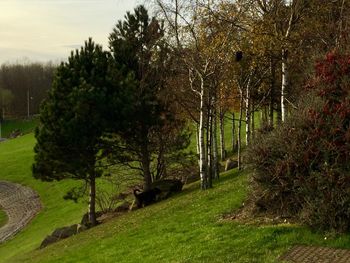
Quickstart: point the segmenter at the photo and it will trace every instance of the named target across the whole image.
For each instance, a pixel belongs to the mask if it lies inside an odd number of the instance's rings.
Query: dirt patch
[[[255,204],[255,203],[251,198],[242,203],[238,210],[232,213],[225,214],[222,216],[222,220],[230,220],[239,222],[245,224],[261,225],[282,224],[296,223],[296,219],[289,215],[281,215],[269,213],[265,211],[261,211]]]

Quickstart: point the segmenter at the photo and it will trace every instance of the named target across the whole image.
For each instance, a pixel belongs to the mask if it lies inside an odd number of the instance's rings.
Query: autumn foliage
[[[318,229],[345,232],[350,230],[350,95],[350,57],[333,52],[316,64],[315,75],[305,89],[306,95],[298,110],[293,113],[285,124],[268,135],[261,136],[252,147],[248,150],[247,161],[254,170],[253,187],[256,205],[262,210],[286,216],[296,216],[301,221]]]

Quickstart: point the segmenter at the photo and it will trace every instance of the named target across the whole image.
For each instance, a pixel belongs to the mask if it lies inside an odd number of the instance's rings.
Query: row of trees
[[[72,54],[67,62],[59,67],[48,99],[44,104],[41,116],[42,125],[37,131],[36,161],[33,170],[36,177],[47,180],[71,177],[86,180],[90,186],[90,220],[93,225],[96,221],[94,216],[95,178],[102,175],[106,166],[120,164],[139,170],[144,179],[144,189],[149,190],[152,181],[165,175],[170,161],[184,155],[177,153],[189,143],[185,120],[193,121],[196,125],[197,148],[201,188],[206,189],[212,187],[212,180],[218,177],[219,156],[224,161],[226,150],[224,128],[225,120],[229,119],[233,122],[232,137],[232,150],[238,150],[238,165],[242,168],[242,146],[254,143],[255,131],[255,114],[259,112],[261,126],[271,128],[284,122],[291,108],[299,108],[298,100],[303,94],[301,89],[316,57],[328,50],[346,48],[349,6],[345,1],[297,0],[239,0],[235,1],[167,0],[153,0],[158,19],[149,17],[145,8],[141,6],[135,9],[135,14],[127,13],[124,21],[119,21],[109,37],[110,51],[103,51],[101,47],[89,40],[82,49]],[[241,132],[243,123],[246,129],[246,136],[243,144]]]
[[[39,113],[39,107],[42,100],[47,97],[47,93],[51,85],[56,66],[51,63],[42,64],[40,63],[18,63],[16,64],[3,64],[0,68],[0,96],[1,118],[10,117],[28,117]]]
[[[277,116],[277,124],[284,122],[290,109],[298,107],[298,100],[301,94],[305,79],[312,70],[315,59],[320,55],[335,48],[347,48],[349,3],[343,1],[295,0],[265,0],[211,1],[153,0],[154,6],[165,22],[167,42],[178,59],[178,76],[182,74],[180,82],[182,90],[176,94],[180,97],[185,110],[198,125],[198,148],[201,179],[203,190],[211,186],[211,178],[216,178],[218,149],[216,134],[216,120],[220,122],[220,137],[224,138],[223,122],[229,111],[233,114],[232,119],[237,121],[238,125],[237,139],[233,139],[233,150],[237,147],[239,168],[242,169],[242,144],[249,145],[255,135],[255,113],[259,112],[262,126],[272,128],[275,124],[275,116]],[[225,139],[220,139],[221,159],[225,157]],[[241,138],[241,125],[245,125],[246,135],[244,144]],[[238,118],[234,113],[238,111]]]

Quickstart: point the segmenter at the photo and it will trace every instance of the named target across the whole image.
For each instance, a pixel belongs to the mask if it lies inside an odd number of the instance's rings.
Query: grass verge
[[[27,134],[33,131],[38,124],[39,124],[39,119],[37,118],[33,118],[31,119],[20,119],[6,120],[1,123],[1,136],[4,138],[8,138],[10,135],[14,130],[18,130],[23,134]]]
[[[0,207],[0,227],[4,226],[6,223],[8,219],[7,215]]]
[[[78,222],[86,209],[86,204],[63,201],[62,196],[77,182],[69,181],[46,183],[32,179],[30,168],[33,161],[33,148],[35,140],[32,134],[0,143],[0,180],[8,180],[32,187],[39,193],[44,207],[38,216],[22,231],[11,240],[0,245],[0,262],[139,262],[275,262],[278,257],[293,245],[297,244],[329,246],[343,248],[350,248],[350,234],[337,237],[315,233],[304,227],[290,224],[270,225],[248,225],[221,219],[223,215],[237,210],[248,194],[249,176],[236,170],[223,174],[220,180],[214,183],[214,188],[207,191],[200,191],[198,182],[187,186],[183,193],[160,203],[123,215],[104,224],[41,250],[36,250],[45,236],[51,233],[53,229]]]
[[[55,228],[79,222],[87,207],[86,204],[78,203],[76,204],[71,201],[66,201],[61,197],[73,186],[78,182],[68,180],[60,182],[46,183],[34,179],[31,174],[31,165],[33,161],[33,148],[35,140],[33,134],[29,134],[18,138],[0,143],[0,180],[5,180],[14,182],[29,186],[39,193],[43,207],[42,211],[33,219],[29,225],[12,239],[4,243],[0,244],[0,262],[7,262],[10,257],[17,255],[36,249],[45,236],[52,232]]]
[[[232,171],[223,175],[219,182],[215,182],[215,187],[207,191],[198,191],[198,183],[191,184],[181,194],[163,202],[124,215],[109,222],[41,250],[37,250],[14,258],[10,262],[149,262],[276,262],[278,257],[294,244],[318,245],[350,248],[350,236],[346,235],[324,239],[324,235],[315,233],[304,227],[290,224],[270,225],[257,226],[241,224],[237,222],[223,220],[222,215],[230,213],[238,208],[247,195],[248,175],[237,171]]]

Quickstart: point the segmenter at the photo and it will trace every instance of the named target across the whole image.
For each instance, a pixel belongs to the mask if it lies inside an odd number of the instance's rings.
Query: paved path
[[[0,243],[4,242],[13,236],[29,223],[32,218],[40,211],[41,207],[41,203],[38,195],[35,191],[28,187],[25,187],[19,184],[12,183],[5,181],[0,181],[0,205],[6,213],[8,217],[8,221],[7,224],[0,228]]]
[[[295,246],[279,259],[284,262],[307,263],[350,263],[350,250],[342,249],[338,249],[323,247],[307,246],[303,246],[297,245],[299,246]]]

